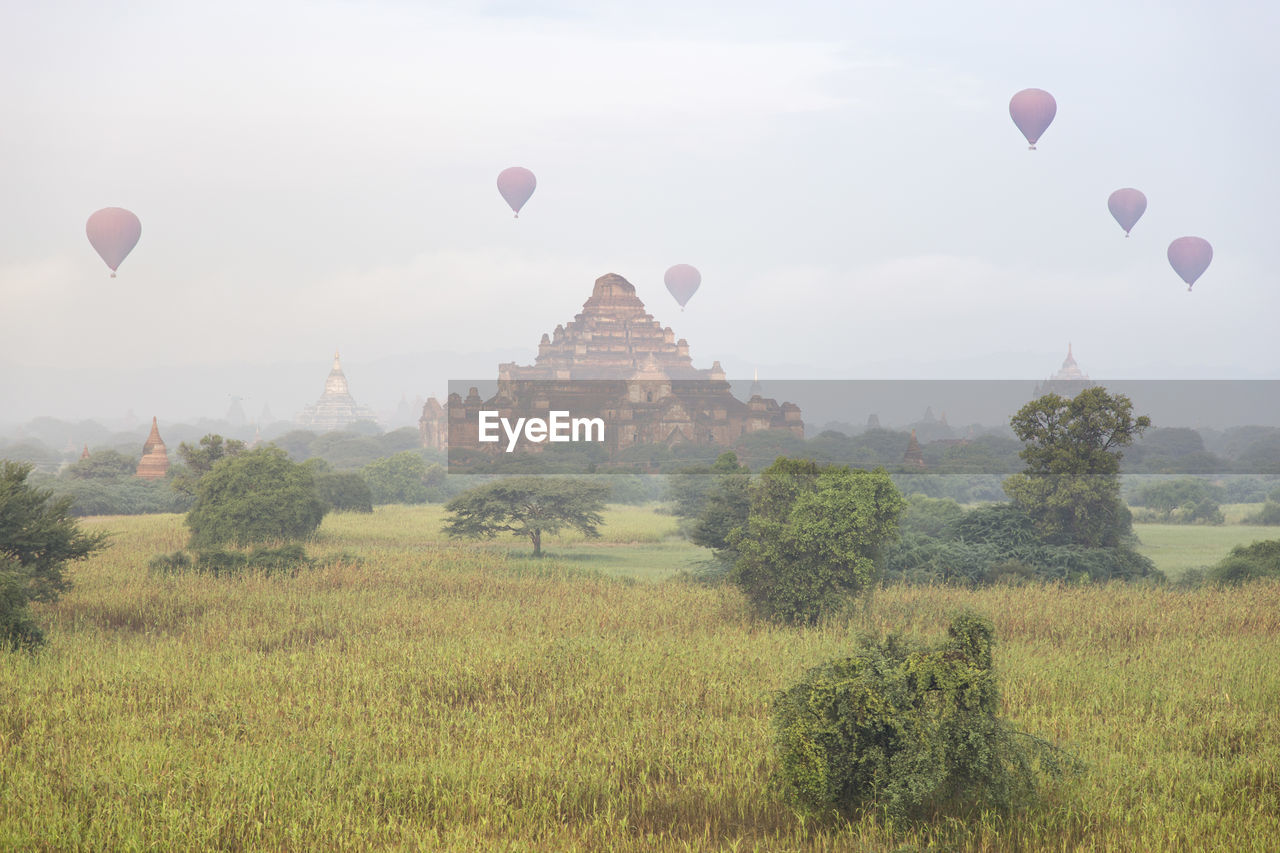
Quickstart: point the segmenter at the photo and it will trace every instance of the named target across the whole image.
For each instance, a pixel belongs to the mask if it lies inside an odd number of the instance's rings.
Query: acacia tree
[[[62,573],[66,562],[82,559],[105,546],[105,533],[84,533],[68,512],[73,499],[69,496],[54,499],[51,491],[37,489],[25,481],[32,466],[2,460],[0,464],[0,649],[34,646],[42,640],[42,634],[31,618],[27,604],[32,601],[53,601],[69,586]]]
[[[851,597],[869,590],[877,579],[881,547],[897,533],[898,518],[907,504],[885,470],[866,471],[840,466],[821,466],[810,460],[779,458],[750,489],[750,508],[746,523],[729,534],[728,544],[737,554],[732,577],[762,615],[787,622],[813,622]]]
[[[451,500],[444,508],[453,516],[447,519],[442,530],[450,536],[492,539],[503,531],[528,540],[533,544],[533,556],[541,557],[542,533],[553,534],[567,527],[579,530],[591,539],[599,536],[598,527],[603,521],[601,511],[611,491],[610,485],[566,478],[521,477],[502,480],[472,489]]]
[[[1009,496],[1033,521],[1041,538],[1048,543],[1080,545],[1090,547],[1119,547],[1123,536],[1131,532],[1131,515],[1119,495],[1119,472],[1122,450],[1152,424],[1148,416],[1133,417],[1131,400],[1123,394],[1111,395],[1097,385],[1068,400],[1052,393],[1027,404],[1011,420],[1012,429],[1025,444],[1019,455],[1026,464],[1025,470],[1006,479],[1003,487]]]

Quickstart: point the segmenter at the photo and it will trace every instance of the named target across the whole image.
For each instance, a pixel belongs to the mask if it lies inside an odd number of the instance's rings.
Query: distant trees
[[[1137,506],[1147,508],[1148,512],[1144,520],[1172,523],[1185,523],[1222,524],[1225,520],[1218,504],[1224,494],[1224,489],[1204,480],[1195,478],[1180,478],[1149,483],[1141,488],[1131,502]]]
[[[1020,455],[1027,468],[1005,480],[1005,492],[1034,522],[1042,540],[1051,544],[1069,544],[1090,547],[1117,547],[1131,530],[1131,517],[1119,494],[1119,468],[1122,448],[1131,444],[1151,423],[1147,416],[1133,417],[1131,401],[1123,395],[1111,395],[1097,385],[1068,400],[1051,393],[1029,403],[1011,418],[1012,429],[1024,445]]]
[[[116,478],[135,475],[138,464],[138,457],[130,456],[113,449],[102,449],[94,451],[88,458],[79,459],[65,470],[66,477],[80,480],[92,479]]]
[[[26,481],[32,466],[0,460],[0,648],[9,649],[34,646],[42,640],[42,633],[31,618],[28,607],[31,601],[54,601],[67,586],[63,571],[66,562],[82,559],[105,546],[105,534],[86,534],[69,514],[70,497],[54,498],[52,492],[34,487]]]
[[[761,615],[787,622],[813,622],[852,596],[869,591],[879,576],[877,562],[881,547],[896,534],[898,519],[906,503],[890,478],[881,468],[871,472],[835,466],[821,466],[810,460],[779,458],[751,485],[747,521],[728,535],[728,546],[737,554],[732,576]]]
[[[534,557],[542,557],[542,537],[544,533],[554,534],[565,528],[577,529],[590,538],[598,537],[598,526],[604,521],[601,512],[611,490],[608,483],[556,477],[520,477],[501,480],[474,488],[454,498],[445,507],[450,516],[442,529],[450,536],[492,539],[500,533],[508,532],[531,541]]]
[[[311,534],[320,523],[328,507],[316,496],[314,480],[310,472],[291,460],[283,450],[270,446],[235,454],[214,465],[197,483],[195,501],[185,521],[192,532],[191,545],[195,548],[207,548],[226,544],[243,545],[303,538]]]

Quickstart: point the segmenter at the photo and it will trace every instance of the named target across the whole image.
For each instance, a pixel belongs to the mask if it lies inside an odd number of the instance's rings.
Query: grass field
[[[1216,563],[1226,556],[1233,547],[1267,539],[1280,539],[1280,527],[1231,524],[1217,526],[1201,525],[1135,524],[1133,528],[1141,543],[1137,550],[1151,558],[1170,580],[1177,580],[1187,569],[1201,568]],[[1258,505],[1253,504],[1254,512]]]
[[[672,539],[674,521],[646,510],[611,510],[602,540],[548,542],[551,559],[532,561],[526,544],[510,538],[480,545],[441,540],[438,508],[391,508],[366,516],[331,516],[310,549],[324,564],[291,577],[149,576],[149,556],[185,542],[180,516],[92,519],[89,526],[115,531],[114,546],[72,569],[75,589],[39,611],[50,640],[37,654],[0,655],[0,849],[846,850],[1274,850],[1280,828],[1280,583],[1192,591],[1147,587],[892,588],[880,591],[869,608],[811,629],[778,628],[754,620],[735,589],[630,580],[674,571],[663,560],[701,560],[701,552]],[[796,813],[773,786],[768,706],[772,692],[796,680],[805,668],[843,652],[856,632],[890,630],[934,639],[960,607],[987,613],[997,626],[1005,712],[1024,729],[1055,741],[1087,762],[1082,775],[1051,785],[1041,806],[1012,816],[985,814],[931,824],[887,826],[870,816],[850,824]],[[1178,550],[1163,529],[1139,531],[1159,563]],[[1210,563],[1230,546],[1223,539],[1202,552]]]

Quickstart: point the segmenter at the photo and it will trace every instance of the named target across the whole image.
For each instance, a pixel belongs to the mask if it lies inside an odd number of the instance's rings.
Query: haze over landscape
[[[796,4],[783,19],[765,4],[738,5],[732,15],[660,1],[636,17],[622,3],[385,4],[132,4],[127,14],[86,2],[10,10],[1,36],[6,124],[0,154],[11,165],[0,222],[0,391],[5,425],[36,417],[220,417],[236,394],[252,419],[265,404],[283,420],[317,397],[334,348],[340,348],[355,397],[381,412],[417,395],[441,394],[449,377],[491,374],[497,360],[532,361],[539,335],[574,316],[600,274],[627,276],[652,314],[690,342],[695,365],[719,359],[733,378],[947,378],[1043,378],[1060,362],[1068,340],[1093,378],[1277,378],[1273,339],[1279,248],[1271,232],[1280,183],[1267,146],[1280,122],[1270,85],[1276,9],[1183,3],[1155,12],[1092,2],[1047,7]],[[142,239],[113,280],[84,238],[86,216],[102,206],[126,206],[143,220]],[[1008,118],[1009,95],[1029,86],[1055,93],[1058,117],[1032,153]],[[1169,240],[1191,233],[1212,241],[1215,260],[1190,294],[1164,258]],[[516,222],[494,188],[495,174],[511,164],[533,169],[539,188]],[[1128,240],[1106,211],[1108,193],[1124,185],[1142,188],[1151,204]],[[697,265],[704,283],[683,313],[662,287],[662,271],[676,262]]]

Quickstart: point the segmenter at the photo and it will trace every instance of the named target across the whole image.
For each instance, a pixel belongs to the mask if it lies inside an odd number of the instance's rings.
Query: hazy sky
[[[0,161],[6,164],[0,207],[0,390],[9,420],[48,410],[188,416],[201,393],[215,416],[261,364],[314,364],[315,381],[269,400],[278,418],[319,395],[334,346],[341,348],[357,400],[385,409],[363,386],[432,394],[471,363],[447,355],[522,348],[531,363],[539,337],[576,314],[599,274],[628,277],[655,316],[690,341],[695,364],[832,377],[1041,378],[1060,363],[1067,341],[1094,377],[1278,377],[1280,169],[1271,150],[1280,134],[1275,8],[1252,3],[745,3],[457,2],[232,2],[216,3],[10,3],[0,15]],[[139,245],[113,280],[84,237],[86,216],[105,205],[130,208],[144,223]],[[119,409],[103,412],[102,387],[157,366],[221,368],[210,388],[130,388]],[[1048,89],[1058,99],[1058,116],[1033,153],[1008,118],[1009,96],[1026,86]],[[1214,262],[1190,294],[1165,261],[1170,240],[1197,234],[1214,244]],[[513,164],[535,171],[539,188],[516,221],[497,193],[496,173]],[[1151,204],[1128,240],[1106,212],[1108,193],[1126,185],[1144,190]],[[663,288],[662,271],[676,262],[698,266],[704,283],[683,314]],[[376,376],[374,366],[439,352],[423,375]]]

